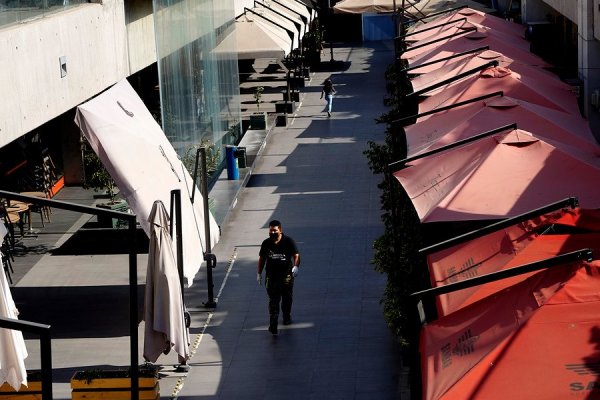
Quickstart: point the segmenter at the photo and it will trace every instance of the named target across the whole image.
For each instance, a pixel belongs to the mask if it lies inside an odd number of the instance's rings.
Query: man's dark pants
[[[281,304],[281,310],[283,314],[284,320],[289,320],[291,316],[291,312],[293,297],[293,278],[289,278],[281,282],[276,282],[268,278],[266,283],[267,291],[269,298],[269,303],[270,325],[273,327],[277,327],[277,323],[279,314],[280,302]]]

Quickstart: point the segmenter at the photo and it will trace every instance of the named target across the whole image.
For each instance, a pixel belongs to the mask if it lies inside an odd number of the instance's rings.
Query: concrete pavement
[[[191,287],[184,292],[191,317],[192,356],[188,373],[175,372],[176,355],[161,356],[161,398],[201,399],[399,399],[402,370],[399,349],[385,323],[380,302],[385,286],[385,277],[372,270],[372,243],[383,231],[377,184],[381,177],[372,175],[363,152],[369,140],[383,141],[384,128],[373,120],[386,110],[382,103],[385,92],[384,70],[393,59],[391,43],[377,43],[335,48],[333,56],[347,67],[343,70],[314,73],[301,94],[301,103],[286,127],[275,127],[266,135],[251,170],[244,171],[242,181],[220,180],[212,190],[223,235],[213,251],[219,263],[213,271],[216,308],[207,310],[202,304],[208,299],[204,267]],[[23,259],[13,292],[24,319],[54,324],[56,334],[53,340],[54,392],[56,399],[70,399],[69,379],[74,370],[129,365],[127,306],[127,256],[123,254],[41,254],[26,267]],[[268,332],[267,296],[263,286],[258,286],[255,278],[259,245],[267,235],[267,225],[272,218],[282,220],[284,232],[297,240],[302,258],[300,273],[296,280],[292,325],[281,328],[276,338]],[[331,74],[337,91],[331,119],[324,112],[325,101],[320,99],[321,83]],[[72,217],[71,225],[51,239],[63,245],[90,217]],[[27,368],[39,369],[38,341],[29,338]],[[138,255],[140,296],[145,282],[146,254]],[[58,199],[84,195],[68,187],[59,194]],[[140,361],[143,342],[143,321],[140,325]],[[29,240],[45,241],[51,225],[42,236]],[[52,218],[57,221],[61,214],[57,211]]]

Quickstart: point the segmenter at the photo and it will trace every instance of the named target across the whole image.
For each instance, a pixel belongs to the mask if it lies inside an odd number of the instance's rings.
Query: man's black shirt
[[[278,281],[284,281],[287,276],[291,274],[291,270],[293,266],[293,255],[298,254],[298,250],[295,241],[290,237],[283,235],[281,239],[277,244],[270,238],[264,240],[261,245],[259,256],[266,260],[266,277]]]

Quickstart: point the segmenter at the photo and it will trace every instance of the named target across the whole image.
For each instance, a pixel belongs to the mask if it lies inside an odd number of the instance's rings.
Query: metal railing
[[[41,392],[43,400],[52,400],[52,369],[50,325],[41,324],[33,322],[21,320],[9,319],[0,317],[0,328],[10,329],[39,335],[41,359]]]
[[[137,219],[137,215],[124,212],[82,205],[74,203],[54,200],[29,196],[7,191],[0,190],[0,197],[12,200],[22,201],[30,204],[41,205],[75,212],[124,220],[128,223],[129,271],[129,311],[130,345],[130,358],[131,400],[139,400],[139,393],[138,344],[139,340],[137,316],[138,312],[137,260],[137,247],[136,243]],[[44,400],[51,399],[51,393],[47,397],[43,397]],[[42,389],[52,385],[42,384]],[[16,320],[7,320],[12,323]],[[48,341],[51,339],[48,334]]]

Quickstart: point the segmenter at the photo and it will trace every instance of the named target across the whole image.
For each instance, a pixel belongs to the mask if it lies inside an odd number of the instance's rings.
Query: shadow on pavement
[[[12,287],[12,294],[19,310],[19,319],[52,325],[52,339],[69,338],[84,338],[117,337],[129,335],[129,285],[116,286],[41,287]],[[139,323],[142,317],[144,285],[138,285],[138,300],[139,310],[137,318]],[[36,339],[37,335],[25,334],[28,339]]]
[[[79,230],[64,243],[59,247],[51,251],[51,255],[80,255],[103,254],[128,254],[130,251],[128,242],[129,240],[129,233],[128,229],[93,228],[93,223],[89,223]],[[142,229],[138,228],[136,232],[136,254],[148,254],[149,240],[145,233]]]

